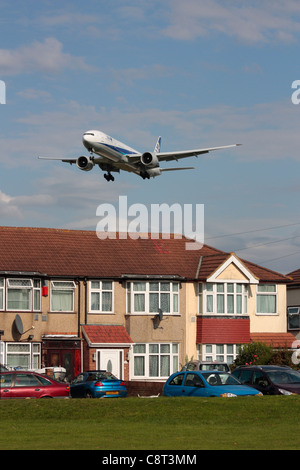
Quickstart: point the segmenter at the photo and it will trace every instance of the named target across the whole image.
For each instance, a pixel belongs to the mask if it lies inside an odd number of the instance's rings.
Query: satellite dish
[[[163,319],[163,312],[161,308],[160,309],[159,307],[158,312],[159,321],[162,321]]]
[[[23,334],[23,323],[21,317],[17,314],[16,314],[14,322],[18,333],[21,335]]]

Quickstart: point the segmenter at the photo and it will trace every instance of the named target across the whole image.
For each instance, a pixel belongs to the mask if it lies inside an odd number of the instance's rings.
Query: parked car
[[[230,369],[227,363],[221,362],[213,362],[205,361],[193,360],[195,361],[190,361],[182,367],[181,371],[192,370],[206,370],[204,371],[211,370],[217,370],[226,372],[230,373]]]
[[[72,398],[90,398],[127,397],[127,390],[124,381],[117,379],[112,373],[102,370],[97,370],[95,371],[89,371],[83,372],[74,378],[70,386],[70,394]]]
[[[255,366],[248,366],[247,365],[238,367],[231,373],[244,384],[252,387],[259,391],[265,395],[283,395],[300,394],[300,373],[288,367],[267,365]]]
[[[26,371],[5,371],[0,373],[0,399],[15,398],[56,398],[69,397],[70,388],[68,384],[59,382],[53,379],[49,378],[37,373]]]
[[[250,387],[243,385],[234,377],[226,372],[214,371],[204,372],[206,371],[181,371],[170,376],[163,388],[163,395],[168,396],[206,397],[234,397],[244,395],[260,395],[262,394]]]

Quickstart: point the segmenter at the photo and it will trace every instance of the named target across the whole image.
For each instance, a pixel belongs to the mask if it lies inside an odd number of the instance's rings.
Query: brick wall
[[[158,395],[158,394],[162,395],[162,392],[164,383],[155,382],[137,381],[126,381],[126,385],[128,393],[128,396],[147,396]]]

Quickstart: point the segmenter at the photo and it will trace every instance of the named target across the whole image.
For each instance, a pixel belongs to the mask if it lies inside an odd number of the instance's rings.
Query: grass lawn
[[[243,450],[259,449],[270,450],[291,450],[300,448],[299,420],[300,410],[300,396],[265,396],[260,397],[214,398],[131,398],[121,399],[11,400],[0,400],[0,450],[61,450],[65,449],[72,450],[195,450]]]

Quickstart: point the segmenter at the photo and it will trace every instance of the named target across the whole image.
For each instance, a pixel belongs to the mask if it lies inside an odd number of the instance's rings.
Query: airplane
[[[173,171],[194,169],[194,167],[160,168],[160,162],[165,161],[179,160],[183,158],[205,154],[211,151],[226,149],[240,145],[236,144],[218,147],[200,149],[169,152],[161,152],[161,137],[158,137],[156,144],[152,153],[148,151],[141,153],[136,150],[113,138],[101,131],[95,130],[89,130],[83,134],[82,140],[85,147],[89,152],[91,156],[79,156],[78,158],[64,159],[66,158],[39,157],[39,159],[58,160],[71,164],[76,164],[79,169],[85,171],[91,171],[97,164],[101,170],[105,172],[104,177],[107,181],[114,181],[114,176],[110,173],[123,171],[132,172],[140,176],[144,179],[149,179],[160,175],[166,171]]]

